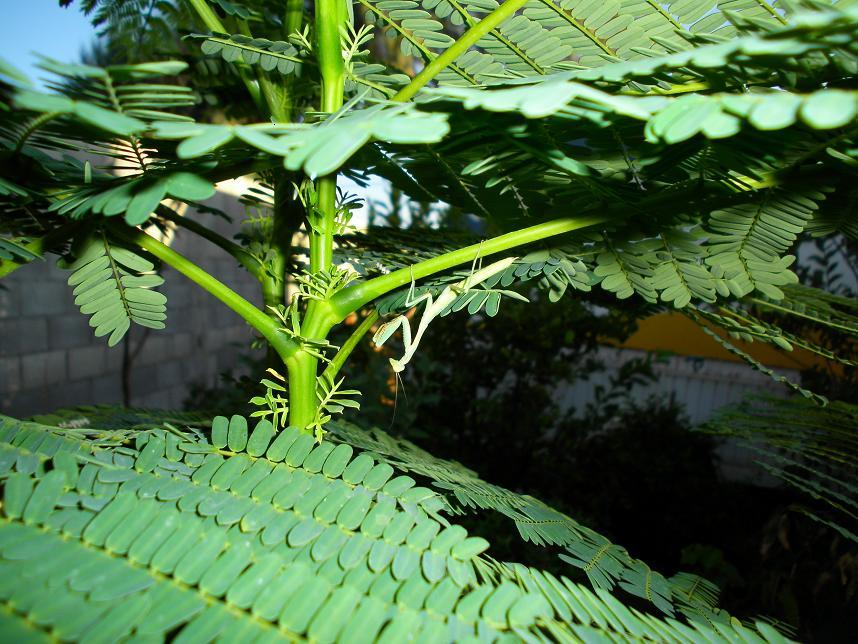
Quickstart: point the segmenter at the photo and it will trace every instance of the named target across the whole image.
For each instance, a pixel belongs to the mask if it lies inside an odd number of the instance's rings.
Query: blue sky
[[[57,0],[0,0],[0,56],[35,81],[41,74],[35,67],[36,57],[32,54],[36,52],[63,62],[78,62],[82,48],[88,46],[94,38],[94,30],[75,4],[68,8],[60,8]]]
[[[32,80],[37,81],[46,75],[36,68],[35,52],[63,62],[78,62],[82,48],[88,47],[95,37],[95,30],[79,10],[76,3],[66,9],[59,7],[58,0],[0,0],[0,57],[23,72]],[[342,187],[365,198],[389,203],[388,191],[380,189],[381,182],[376,179],[368,191],[363,189],[341,177]],[[355,214],[352,225],[364,226],[366,222],[366,208],[362,209]]]

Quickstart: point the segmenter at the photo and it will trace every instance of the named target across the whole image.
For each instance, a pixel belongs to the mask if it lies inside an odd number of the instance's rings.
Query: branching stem
[[[331,361],[323,373],[323,377],[328,377],[332,382],[350,355],[362,339],[375,323],[379,317],[377,310],[373,309],[356,328]]]
[[[342,108],[345,83],[345,69],[340,32],[347,18],[345,0],[315,0],[315,21],[317,45],[316,51],[322,83],[321,111],[332,113]],[[310,244],[310,273],[329,270],[332,265],[334,232],[337,208],[336,195],[337,178],[335,173],[320,178],[316,184],[316,202],[308,206],[307,219]],[[286,364],[289,376],[290,424],[305,428],[313,422],[317,410],[316,387],[318,359],[307,351],[298,351]],[[310,301],[301,328],[302,336],[309,339],[324,339],[330,331],[329,315],[319,302]]]
[[[73,221],[55,229],[43,236],[29,242],[23,246],[27,250],[36,255],[40,255],[58,245],[70,239],[74,234],[84,223],[80,221]],[[0,261],[0,278],[4,277],[21,267],[29,263],[31,260],[21,258]]]
[[[494,254],[533,242],[605,222],[608,217],[592,215],[584,217],[556,219],[512,232],[460,249],[440,255],[356,285],[337,294],[330,300],[331,314],[336,322],[341,321],[349,314],[382,295],[409,283],[414,279],[419,279],[489,255]]]
[[[176,251],[141,230],[129,228],[123,225],[110,228],[114,235],[147,251],[216,297],[240,316],[270,343],[284,360],[292,357],[298,350],[296,343],[278,329],[277,324],[267,315],[250,302]]]
[[[496,9],[490,13],[468,30],[440,55],[429,62],[420,73],[416,76],[391,99],[395,101],[406,101],[410,99],[421,89],[458,58],[465,53],[482,38],[488,34],[505,20],[511,17],[530,0],[506,0]]]
[[[156,211],[158,215],[171,222],[192,232],[216,245],[231,255],[251,274],[260,279],[262,267],[258,259],[239,245],[233,242],[203,225],[187,217],[181,215],[172,209],[160,204]]]

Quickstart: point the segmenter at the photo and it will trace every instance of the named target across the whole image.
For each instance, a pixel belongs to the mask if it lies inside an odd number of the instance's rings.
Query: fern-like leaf
[[[153,272],[155,267],[150,261],[114,243],[105,235],[90,237],[77,252],[77,257],[69,267],[72,273],[68,280],[69,286],[74,286],[75,304],[79,306],[82,314],[91,315],[89,323],[95,330],[95,337],[108,336],[108,345],[113,346],[122,340],[132,323],[155,329],[163,329],[166,316],[166,296],[151,289],[163,284],[163,278]]]
[[[0,625],[27,640],[53,635],[77,641],[92,636],[198,639],[298,639],[348,642],[358,637],[396,641],[412,636],[438,641],[481,637],[572,642],[584,637],[725,641],[738,637],[753,644],[787,641],[763,623],[750,629],[731,623],[723,634],[704,623],[669,621],[628,609],[606,591],[592,591],[567,579],[517,564],[500,564],[484,554],[489,542],[442,518],[444,499],[370,453],[339,442],[316,445],[312,436],[292,428],[277,433],[266,419],[251,428],[242,416],[214,418],[208,438],[192,430],[154,426],[132,431],[53,427],[0,416],[0,489],[3,501],[0,522]]]

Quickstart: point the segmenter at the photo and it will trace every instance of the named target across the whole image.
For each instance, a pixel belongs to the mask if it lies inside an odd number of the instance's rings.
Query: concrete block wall
[[[21,418],[63,407],[84,404],[122,404],[123,345],[108,349],[105,338],[95,338],[85,316],[74,305],[71,287],[66,284],[69,273],[54,266],[56,257],[49,255],[47,261],[31,263],[2,280],[6,290],[0,290],[0,412]],[[167,283],[159,288],[167,297],[167,329],[148,331],[133,325],[126,339],[132,352],[144,342],[130,369],[130,404],[153,408],[180,408],[192,383],[216,384],[220,373],[237,365],[239,354],[250,349],[251,328],[219,301],[176,272],[166,267],[162,274]],[[171,246],[196,262],[255,304],[261,303],[258,284],[227,254],[205,241],[178,229]],[[231,238],[237,227],[214,216],[195,214],[189,215]],[[234,197],[218,193],[211,204],[242,217]]]
[[[665,402],[672,397],[682,406],[684,413],[692,425],[702,424],[711,419],[720,408],[739,403],[748,395],[787,396],[788,388],[742,363],[675,355],[657,361],[652,369],[659,379],[652,384],[634,386],[630,395],[640,403],[653,396]],[[594,401],[596,387],[610,388],[610,378],[616,375],[628,360],[646,358],[645,351],[599,347],[596,357],[604,366],[604,371],[591,374],[588,380],[560,387],[557,393],[559,400],[567,412],[573,408],[582,410],[586,404]],[[740,445],[737,441],[727,440],[717,448],[719,471],[725,479],[775,487],[780,482],[765,472],[756,462],[756,455]],[[800,381],[800,373],[794,370],[778,369],[779,373],[796,382]]]

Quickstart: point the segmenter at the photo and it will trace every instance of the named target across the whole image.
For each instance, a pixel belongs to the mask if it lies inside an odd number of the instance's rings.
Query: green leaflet
[[[650,569],[642,561],[635,559],[623,548],[536,500],[482,481],[472,472],[455,463],[435,459],[407,441],[392,438],[379,430],[365,431],[354,425],[340,422],[332,426],[329,437],[343,442],[338,448],[354,445],[378,454],[393,466],[413,474],[431,478],[434,486],[447,493],[450,501],[465,508],[497,511],[513,520],[522,538],[537,545],[559,545],[565,549],[562,559],[585,572],[594,588],[611,590],[618,584],[631,593],[647,599],[669,614],[676,608],[681,611],[697,614],[701,611],[713,612],[712,608],[690,598],[682,599],[664,577],[653,571],[643,576],[641,571]],[[454,525],[433,541],[432,551],[442,555],[450,553],[454,559],[479,553],[489,545],[481,538],[466,538],[466,532]],[[424,489],[414,488],[402,498],[421,498]],[[447,560],[450,575],[456,575],[456,566]]]
[[[687,29],[696,33],[716,33],[730,36],[734,30],[720,11],[712,12],[714,1],[658,4],[644,0],[622,3],[615,1],[605,3],[545,0],[528,4],[522,13],[506,21],[478,42],[479,51],[473,50],[462,56],[438,77],[442,84],[457,85],[492,84],[500,77],[535,76],[574,66],[568,59],[572,55],[586,67],[597,67],[613,60],[641,59],[664,52],[666,43],[683,43],[682,37],[677,32]],[[442,21],[448,20],[455,25],[472,26],[499,5],[493,0],[468,0],[456,2],[432,0],[420,3],[412,0],[360,0],[367,23],[399,36],[403,54],[430,61],[451,42],[442,32]],[[767,20],[774,28],[782,19],[763,2],[750,2],[728,7],[737,15]]]
[[[113,346],[120,342],[132,323],[155,329],[163,328],[166,317],[165,296],[149,289],[162,285],[164,279],[152,272],[155,266],[146,259],[113,243],[105,236],[91,236],[77,251],[77,258],[69,267],[72,273],[68,280],[69,285],[74,286],[75,303],[85,315],[91,315],[90,326],[94,327],[96,337],[108,336],[108,345]]]
[[[432,90],[437,95],[460,100],[467,109],[479,108],[498,112],[517,111],[530,118],[544,117],[559,112],[575,101],[595,103],[617,114],[645,120],[669,103],[666,99],[659,97],[634,98],[609,94],[582,84],[565,80],[561,77],[555,80],[547,77],[536,84],[519,87],[504,88],[497,86],[487,90],[449,87]],[[601,120],[602,116],[596,112],[588,112],[593,120]]]
[[[709,138],[718,139],[736,134],[735,126],[729,125],[731,119],[747,120],[749,124],[760,130],[770,131],[789,127],[800,121],[814,129],[831,129],[844,126],[852,122],[858,110],[858,92],[832,89],[824,89],[810,94],[792,94],[778,91],[744,95],[692,95],[677,99],[668,107],[655,112],[648,121],[646,131],[647,139],[652,142],[678,143],[700,133]]]
[[[460,101],[466,109],[479,108],[495,112],[518,112],[529,118],[539,118],[557,114],[590,120],[599,125],[605,124],[611,119],[605,112],[616,117],[628,117],[646,121],[645,135],[649,142],[675,144],[700,134],[711,139],[720,139],[738,135],[743,120],[757,129],[766,131],[783,129],[801,122],[815,129],[832,129],[845,126],[853,121],[858,110],[858,92],[845,90],[825,89],[809,94],[792,94],[781,90],[741,95],[730,94],[690,95],[677,98],[623,96],[609,93],[566,79],[561,75],[557,78],[547,77],[529,85],[510,87],[499,85],[486,89],[445,87],[432,90],[433,94]],[[602,109],[593,109],[594,104]]]
[[[145,222],[161,201],[168,196],[185,201],[206,199],[214,193],[213,184],[186,168],[180,169],[166,161],[157,150],[143,144],[141,139],[154,122],[186,122],[190,118],[177,112],[194,104],[196,100],[191,88],[156,82],[161,77],[175,75],[185,70],[187,64],[174,61],[133,65],[117,65],[104,68],[62,64],[44,58],[40,67],[61,77],[61,83],[53,87],[65,94],[37,94],[30,90],[21,90],[13,99],[18,109],[41,113],[35,118],[33,131],[24,130],[20,145],[31,143],[48,150],[73,149],[105,159],[115,159],[119,167],[132,176],[118,179],[104,167],[104,161],[85,164],[80,173],[70,158],[52,170],[66,187],[46,204],[46,211],[75,218],[91,213],[108,216],[123,214],[127,223],[137,225]],[[55,128],[47,138],[39,132],[42,127]]]
[[[192,34],[193,38],[202,39],[201,50],[205,55],[219,56],[228,63],[243,62],[252,65],[258,65],[265,71],[276,71],[284,75],[292,74],[299,70],[302,61],[295,46],[288,42],[282,41],[273,41],[262,38],[253,38],[239,34],[214,34],[210,35],[198,34]]]
[[[99,106],[52,95],[39,94],[29,90],[25,90],[15,95],[15,104],[17,108],[41,112],[59,112],[75,116],[88,125],[105,130],[113,135],[127,136],[144,130],[146,126],[143,121],[126,115],[117,113]]]
[[[759,202],[715,211],[710,214],[708,227],[715,233],[709,240],[710,256],[705,261],[716,275],[723,278],[730,293],[741,297],[756,289],[766,296],[775,300],[784,299],[783,291],[779,287],[797,282],[795,275],[788,268],[795,258],[784,255],[810,220],[824,195],[818,192],[792,193],[781,191],[769,191],[763,194]]]
[[[26,248],[23,244],[11,239],[0,238],[0,260],[14,260],[16,257],[26,261],[32,260],[41,257]]]
[[[275,125],[227,126],[164,123],[156,124],[155,136],[164,139],[181,139],[178,150],[179,158],[191,158],[212,152],[230,142],[236,137],[248,144],[270,154],[284,157],[284,165],[291,170],[303,169],[311,178],[329,174],[347,162],[354,153],[369,141],[376,140],[397,144],[431,143],[439,140],[449,132],[446,115],[419,112],[410,105],[381,104],[360,110],[349,110],[330,117],[321,123],[313,126],[291,125],[287,126]]]
[[[20,470],[2,479],[3,516],[0,520],[0,601],[4,629],[30,641],[50,631],[72,639],[174,636],[178,642],[219,637],[315,638],[321,641],[351,641],[357,635],[399,642],[406,634],[445,640],[488,635],[573,640],[575,629],[586,627],[608,637],[657,636],[728,641],[729,632],[722,635],[697,620],[686,625],[628,611],[612,597],[518,564],[499,564],[480,555],[490,544],[459,527],[441,525],[437,494],[398,484],[390,465],[378,465],[366,451],[349,460],[343,445],[295,458],[293,466],[276,465],[292,474],[272,485],[273,475],[258,479],[255,465],[269,463],[262,457],[231,480],[231,492],[215,491],[199,473],[208,466],[194,458],[199,450],[189,449],[175,461],[162,457],[174,436],[180,445],[207,445],[191,429],[177,434],[160,429],[124,430],[129,441],[124,447],[95,449],[95,443],[117,430],[67,430],[0,417],[1,449],[20,452],[19,444],[33,436],[53,445],[38,448],[44,466],[32,471]],[[308,480],[309,488],[294,498],[301,514],[275,502],[296,475]],[[270,428],[263,425],[250,432],[255,451],[274,448]],[[676,582],[689,604],[707,605],[684,577]],[[630,575],[626,582],[651,594],[664,591],[660,580],[640,583]],[[245,455],[209,461],[215,477],[238,459],[251,459]],[[73,501],[60,499],[85,472],[92,482],[76,484]],[[742,629],[745,641],[764,642],[761,631]],[[95,410],[93,425],[111,422],[107,410]],[[120,479],[122,484],[94,489],[102,480]],[[768,641],[786,641],[767,630]],[[383,508],[386,519],[379,525],[375,518]],[[281,435],[305,435],[288,428]],[[80,454],[81,462],[63,456]],[[258,483],[241,484],[249,476]]]

